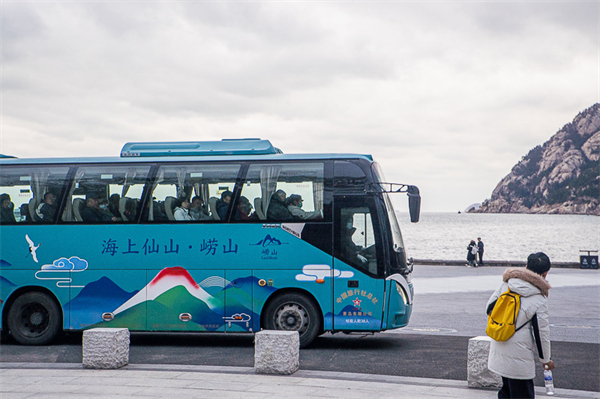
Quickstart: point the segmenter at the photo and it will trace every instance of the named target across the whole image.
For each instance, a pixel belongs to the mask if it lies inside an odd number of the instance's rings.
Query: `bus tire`
[[[43,345],[48,343],[54,339],[60,330],[60,309],[56,302],[46,294],[39,292],[29,292],[22,295],[15,300],[10,309],[8,315],[8,327],[13,338],[19,343],[23,345]]]
[[[269,302],[265,310],[265,329],[270,330],[298,331],[300,342],[300,348],[304,348],[312,343],[322,329],[322,320],[317,310],[318,308],[313,300],[304,295],[296,293],[287,293],[278,296]]]

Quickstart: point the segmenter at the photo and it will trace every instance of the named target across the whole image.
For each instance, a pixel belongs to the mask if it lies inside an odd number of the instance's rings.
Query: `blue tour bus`
[[[82,330],[97,327],[125,327],[133,331],[251,332],[267,329],[298,331],[302,348],[324,332],[375,332],[407,326],[412,310],[412,262],[407,261],[400,230],[388,193],[403,192],[408,194],[412,222],[419,221],[420,195],[417,187],[386,182],[378,166],[369,155],[345,154],[284,154],[267,140],[246,139],[211,142],[127,143],[118,158],[24,159],[3,156],[0,160],[1,225],[0,230],[0,298],[2,331],[26,346],[48,344],[61,330]]]

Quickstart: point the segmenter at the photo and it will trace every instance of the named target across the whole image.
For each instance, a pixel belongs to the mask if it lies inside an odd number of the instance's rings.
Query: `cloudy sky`
[[[552,2],[420,1],[205,1],[1,1],[1,53],[0,152],[21,157],[116,156],[126,141],[214,140],[248,137],[268,138],[285,152],[352,152],[372,154],[381,164],[389,181],[414,184],[421,189],[424,211],[456,211],[490,197],[495,186],[530,149],[544,142],[581,111],[599,101],[599,3],[595,1]],[[404,194],[395,202],[402,211],[407,208]]]

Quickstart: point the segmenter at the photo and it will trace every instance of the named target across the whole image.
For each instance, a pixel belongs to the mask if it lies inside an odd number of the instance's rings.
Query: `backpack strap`
[[[531,319],[527,321],[519,327],[517,328],[515,328],[515,332],[519,331],[521,329],[527,324],[531,321],[533,321],[533,318],[536,318],[536,324],[537,322],[537,318],[535,314],[534,317]]]
[[[533,318],[531,319],[533,328],[533,332],[536,343],[537,348],[539,357],[541,359],[545,358],[544,357],[539,330],[537,314],[534,314]]]
[[[500,296],[504,294],[504,293],[511,292],[512,292],[509,287],[508,290],[502,293],[493,301],[489,304],[486,310],[486,314],[489,316],[490,316]]]
[[[497,299],[495,300],[489,304],[488,308],[487,306],[486,314],[489,316],[494,308],[497,301]]]

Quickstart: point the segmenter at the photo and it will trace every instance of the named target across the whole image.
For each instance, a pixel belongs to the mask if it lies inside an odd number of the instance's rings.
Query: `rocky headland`
[[[541,146],[536,146],[514,166],[509,174],[501,180],[494,190],[490,199],[484,201],[479,209],[470,211],[480,213],[519,213],[600,215],[600,104],[595,104],[578,115]]]

